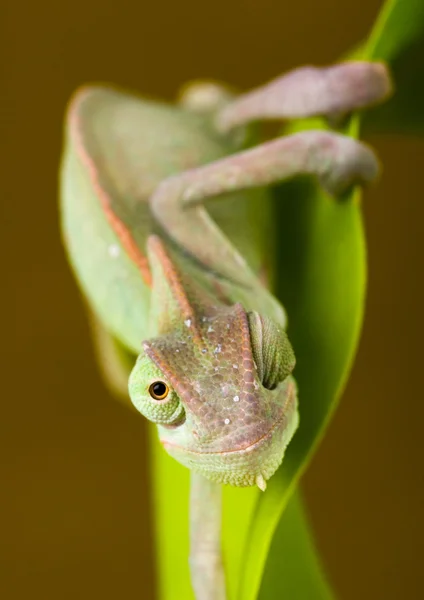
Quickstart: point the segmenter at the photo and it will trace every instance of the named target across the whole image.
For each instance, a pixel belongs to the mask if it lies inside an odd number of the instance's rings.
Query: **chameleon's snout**
[[[161,440],[167,452],[185,466],[202,474],[208,479],[221,483],[242,487],[257,485],[263,491],[266,487],[266,482],[276,471],[282,462],[286,448],[296,430],[298,425],[297,394],[296,385],[292,377],[288,377],[279,387],[278,392],[284,395],[285,399],[280,416],[261,437],[241,448],[226,449],[225,451],[210,451],[207,446],[203,449],[199,447],[190,449],[169,438],[169,431],[164,433]]]

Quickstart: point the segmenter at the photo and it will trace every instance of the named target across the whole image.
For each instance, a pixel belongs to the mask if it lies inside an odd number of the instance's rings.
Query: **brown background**
[[[0,457],[0,598],[23,599],[153,598],[152,568],[146,499],[145,443],[142,421],[108,396],[96,370],[81,303],[67,267],[59,241],[56,203],[57,171],[64,104],[75,87],[86,80],[107,80],[169,98],[181,82],[196,76],[216,77],[247,88],[301,62],[329,63],[365,35],[381,3],[377,0],[304,0],[280,2],[269,0],[158,1],[124,0],[113,2],[96,0],[24,1],[3,0],[0,9],[0,95],[2,307]],[[422,277],[424,201],[423,165],[424,142],[417,140],[373,139],[386,167],[380,187],[366,196],[365,207],[370,257],[370,283],[367,315],[359,355],[344,400],[304,481],[308,503],[326,565],[341,600],[423,598],[423,500],[422,447],[424,408],[422,389],[424,324],[423,311],[424,289]]]

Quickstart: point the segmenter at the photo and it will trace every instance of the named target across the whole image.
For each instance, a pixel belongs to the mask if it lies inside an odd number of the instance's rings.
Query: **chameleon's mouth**
[[[289,384],[289,391],[280,416],[267,431],[254,441],[240,448],[220,451],[197,448],[191,450],[167,440],[161,440],[166,450],[181,463],[191,469],[201,473],[207,478],[220,483],[226,483],[237,486],[250,486],[258,484],[258,478],[265,481],[273,475],[283,460],[285,449],[292,437],[298,425],[297,401],[296,386],[292,379]]]
[[[244,452],[251,452],[258,448],[273,436],[274,430],[281,426],[286,419],[284,411],[282,415],[278,420],[277,419],[268,431],[261,436],[255,441],[244,447],[222,451],[218,451],[198,450],[200,451],[189,450],[177,444],[175,444],[166,440],[161,440],[164,448],[171,452],[173,449],[186,452],[187,454],[200,455],[229,455]]]

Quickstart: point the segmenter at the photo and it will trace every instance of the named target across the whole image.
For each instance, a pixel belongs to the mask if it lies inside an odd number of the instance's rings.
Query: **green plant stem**
[[[205,479],[202,475],[192,472],[191,476],[190,497],[190,564],[191,578],[196,600],[226,600],[225,579],[222,557],[221,546],[222,487],[221,485]]]

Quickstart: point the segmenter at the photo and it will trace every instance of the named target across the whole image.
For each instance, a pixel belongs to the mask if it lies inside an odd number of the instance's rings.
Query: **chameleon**
[[[271,292],[274,273],[271,185],[301,175],[314,176],[329,195],[337,199],[354,185],[365,185],[375,180],[380,165],[372,149],[335,129],[350,112],[379,103],[391,94],[391,80],[384,63],[355,61],[319,68],[302,66],[242,95],[223,84],[199,80],[185,86],[176,103],[171,104],[138,96],[115,87],[87,86],[76,91],[68,106],[60,183],[62,234],[68,257],[93,319],[98,340],[113,350],[105,374],[110,379],[119,378],[136,409],[157,426],[159,438],[167,452],[191,471],[191,567],[193,586],[197,600],[225,599],[225,583],[219,545],[221,484],[264,488],[281,464],[288,444],[299,426],[298,395],[294,376],[295,356],[287,334],[287,318],[284,308]],[[262,134],[261,122],[290,120],[315,116],[325,117],[335,130],[307,130],[269,139]],[[129,372],[118,359],[121,350],[137,357]]]

